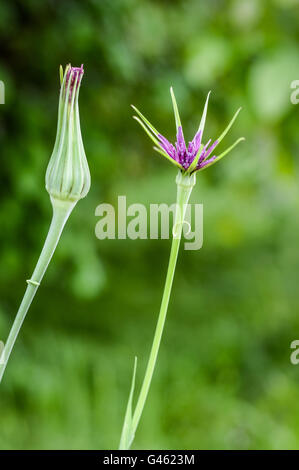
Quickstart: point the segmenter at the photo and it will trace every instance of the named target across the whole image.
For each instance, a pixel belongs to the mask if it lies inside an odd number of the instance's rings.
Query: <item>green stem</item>
[[[158,355],[160,345],[164,327],[172,286],[181,238],[181,227],[179,230],[179,238],[173,238],[171,248],[167,273],[163,295],[159,314],[155,332],[151,350],[144,378],[136,406],[133,416],[132,426],[136,432],[143,410],[150,386]]]
[[[63,228],[75,204],[72,202],[66,202],[52,199],[53,213],[51,224],[41,253],[34,271],[30,280],[27,281],[28,285],[18,311],[0,358],[0,384],[5,370],[11,353],[19,332],[27,313],[40,284],[60,238]]]
[[[173,236],[168,267],[163,295],[159,314],[151,350],[143,382],[132,419],[129,438],[123,432],[120,444],[120,449],[129,449],[132,443],[143,411],[150,386],[156,363],[162,336],[166,318],[176,265],[178,255],[186,209],[192,189],[195,183],[195,174],[190,175],[179,172],[176,180],[177,186],[177,200],[175,221],[173,231]]]

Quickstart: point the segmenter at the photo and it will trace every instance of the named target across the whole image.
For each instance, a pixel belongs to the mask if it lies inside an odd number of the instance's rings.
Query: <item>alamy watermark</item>
[[[141,239],[168,239],[173,236],[176,237],[179,227],[175,226],[175,212],[180,209],[175,203],[170,206],[164,203],[158,204],[150,204],[149,210],[144,204],[136,203],[127,206],[126,196],[118,196],[117,211],[112,204],[103,203],[97,206],[95,212],[95,216],[100,218],[96,224],[95,231],[96,237],[101,240],[106,239],[124,239],[128,238],[132,240]],[[182,235],[185,240],[184,247],[185,250],[199,250],[203,244],[203,204],[187,204],[182,231]]]
[[[4,82],[0,80],[0,104],[5,104],[5,87]]]
[[[290,345],[290,348],[295,350],[291,353],[290,357],[290,360],[291,364],[295,365],[299,364],[299,340],[293,340]]]
[[[293,80],[290,85],[290,88],[295,90],[291,93],[290,98],[291,103],[295,105],[299,103],[299,80]]]

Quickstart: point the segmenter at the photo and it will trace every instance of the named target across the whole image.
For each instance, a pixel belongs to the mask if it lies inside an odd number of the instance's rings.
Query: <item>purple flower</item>
[[[201,145],[201,141],[202,131],[200,130],[196,133],[192,141],[188,142],[188,146],[186,146],[182,130],[182,126],[178,126],[177,139],[175,146],[168,142],[168,140],[160,134],[158,134],[158,138],[160,142],[161,146],[170,157],[180,164],[183,170],[187,171],[199,152],[199,157],[196,165],[194,171],[201,169],[205,166],[213,161],[217,157],[215,155],[208,159],[208,157],[216,146],[218,142],[217,140],[208,148],[210,141],[204,146]]]
[[[205,104],[200,124],[198,129],[193,139],[186,144],[175,98],[172,87],[170,90],[174,110],[177,132],[175,145],[171,144],[163,135],[158,132],[146,118],[142,115],[138,109],[133,106],[132,107],[140,117],[134,116],[135,118],[154,142],[155,146],[154,149],[168,159],[174,164],[180,168],[182,172],[191,173],[204,169],[219,160],[237,145],[241,141],[245,138],[240,138],[231,146],[219,155],[215,154],[211,156],[216,147],[228,132],[236,118],[241,108],[239,108],[226,128],[218,138],[211,145],[211,138],[205,145],[202,140],[210,92],[208,95]]]

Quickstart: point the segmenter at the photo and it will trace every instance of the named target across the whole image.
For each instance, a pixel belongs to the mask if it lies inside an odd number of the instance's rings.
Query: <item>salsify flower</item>
[[[0,356],[0,383],[2,378],[10,355],[23,322],[55,250],[66,222],[77,202],[88,193],[90,186],[90,175],[83,145],[80,127],[78,99],[80,85],[84,71],[82,67],[73,67],[69,64],[64,71],[60,66],[60,80],[61,84],[59,101],[57,133],[54,147],[46,173],[46,188],[49,194],[53,210],[52,220],[49,229],[43,248],[31,278],[26,281],[28,285],[10,332],[4,348]]]
[[[143,410],[149,390],[156,363],[166,317],[173,281],[187,205],[196,180],[196,173],[216,163],[235,147],[244,138],[240,138],[226,150],[219,154],[215,152],[216,148],[228,132],[236,118],[241,108],[239,108],[226,128],[218,138],[211,144],[211,139],[204,143],[203,136],[210,92],[207,97],[199,127],[193,139],[186,145],[175,96],[171,87],[171,95],[175,117],[177,133],[176,144],[172,144],[160,133],[153,126],[141,113],[137,108],[133,106],[138,116],[133,116],[144,129],[153,141],[155,145],[154,149],[180,169],[176,178],[177,190],[177,199],[172,241],[169,261],[160,310],[151,350],[145,374],[134,411],[132,409],[133,395],[134,391],[137,360],[135,362],[132,382],[123,427],[120,443],[120,449],[129,449],[132,444]]]
[[[210,166],[218,161],[231,151],[236,145],[244,139],[243,137],[239,138],[236,142],[220,154],[214,154],[216,148],[225,136],[231,127],[241,109],[239,108],[226,128],[218,138],[212,143],[211,139],[204,143],[203,136],[210,93],[208,93],[199,127],[193,139],[186,144],[176,101],[172,87],[170,89],[175,117],[177,132],[175,144],[170,143],[167,138],[157,131],[154,127],[143,115],[136,107],[132,105],[139,117],[135,116],[134,117],[148,134],[155,144],[154,149],[184,172],[191,174],[195,172],[200,171]]]

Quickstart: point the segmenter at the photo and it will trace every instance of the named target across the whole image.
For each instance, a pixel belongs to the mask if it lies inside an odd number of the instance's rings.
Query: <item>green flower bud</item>
[[[90,174],[82,140],[80,125],[78,99],[80,84],[84,71],[82,66],[79,68],[68,65],[65,70],[64,74],[61,66],[60,70],[61,84],[58,114],[58,121],[56,139],[52,155],[46,173],[46,188],[50,195],[51,199],[63,201],[70,201],[74,203],[86,196],[90,188]]]

